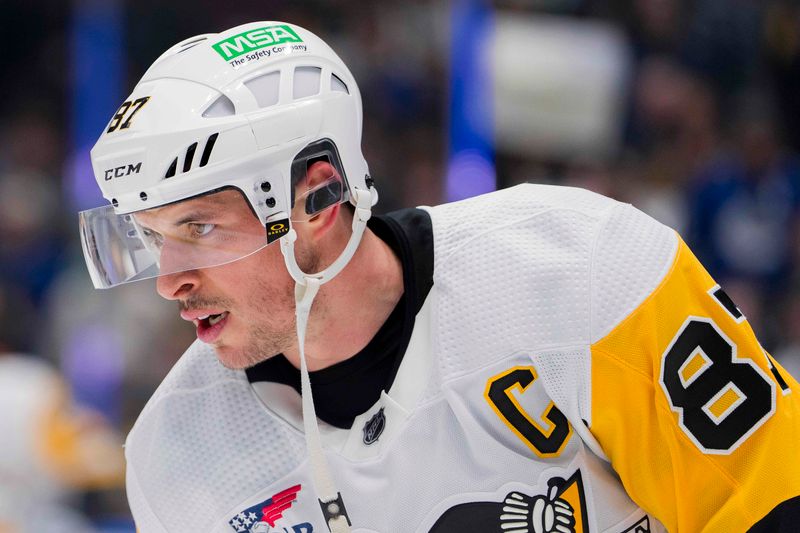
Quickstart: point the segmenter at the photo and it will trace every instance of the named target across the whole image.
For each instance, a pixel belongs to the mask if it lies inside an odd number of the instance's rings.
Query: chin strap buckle
[[[374,193],[373,190],[365,190],[354,188],[352,193],[355,197],[355,214],[353,222],[354,231],[357,223],[366,223],[371,218],[372,198]]]
[[[345,527],[352,526],[340,493],[337,493],[336,498],[327,502],[319,501],[323,515],[330,531],[334,533],[338,531],[349,531]]]

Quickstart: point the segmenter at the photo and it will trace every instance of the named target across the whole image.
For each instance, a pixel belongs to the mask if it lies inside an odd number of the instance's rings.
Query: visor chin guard
[[[294,243],[297,237],[295,230],[291,228],[288,233],[280,239],[281,248],[288,271],[297,284],[303,286],[307,285],[307,278],[314,278],[319,280],[320,285],[332,280],[347,264],[355,253],[365,230],[367,222],[371,216],[371,207],[373,203],[373,196],[376,195],[375,189],[366,190],[354,188],[351,193],[355,200],[355,211],[352,224],[352,233],[346,246],[335,261],[325,269],[317,273],[304,273],[297,263],[294,251]]]

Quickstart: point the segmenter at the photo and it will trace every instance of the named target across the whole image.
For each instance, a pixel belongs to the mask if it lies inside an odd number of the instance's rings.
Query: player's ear
[[[335,168],[326,160],[312,162],[308,167],[305,181],[299,184],[295,192],[296,201],[293,210],[293,221],[300,221],[295,225],[299,234],[309,237],[313,240],[317,240],[325,236],[335,224],[338,218],[341,206],[340,201],[344,185],[341,177]]]

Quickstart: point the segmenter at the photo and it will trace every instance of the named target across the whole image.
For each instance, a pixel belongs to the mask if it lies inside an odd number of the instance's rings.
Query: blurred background
[[[109,291],[94,291],[85,269],[77,235],[77,211],[104,204],[91,175],[87,150],[150,63],[167,47],[194,34],[216,32],[251,20],[286,20],[311,29],[334,47],[358,79],[365,106],[364,152],[381,193],[380,211],[457,199],[527,181],[584,187],[631,203],[679,231],[749,319],[764,346],[796,376],[800,375],[800,250],[798,244],[800,192],[800,2],[794,0],[584,0],[320,1],[102,0],[3,0],[0,4],[0,229],[0,497],[0,531],[133,531],[121,483],[121,443],[147,398],[195,335],[192,327],[179,319],[175,305],[160,301],[148,281]]]

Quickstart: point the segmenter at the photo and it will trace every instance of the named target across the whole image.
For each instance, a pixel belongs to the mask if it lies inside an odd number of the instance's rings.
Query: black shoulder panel
[[[800,495],[783,502],[777,506],[768,514],[751,528],[748,531],[748,533],[784,533],[797,532],[800,527]]]

